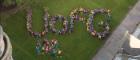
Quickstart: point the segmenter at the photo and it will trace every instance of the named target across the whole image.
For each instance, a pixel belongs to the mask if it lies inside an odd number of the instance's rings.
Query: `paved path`
[[[122,22],[112,34],[108,39],[104,45],[100,50],[93,58],[92,60],[112,60],[114,56],[118,50],[122,45],[124,41],[122,38],[123,38],[125,32],[128,31],[131,33],[135,30],[137,24],[140,23],[140,0],[138,0],[138,1],[131,11],[130,11],[126,17]]]

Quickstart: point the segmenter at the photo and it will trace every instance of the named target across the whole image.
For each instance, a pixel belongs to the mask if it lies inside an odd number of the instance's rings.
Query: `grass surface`
[[[42,31],[43,25],[43,9],[44,7],[48,8],[50,14],[53,15],[60,14],[66,16],[68,16],[71,10],[75,9],[73,8],[83,7],[91,9],[98,8],[107,8],[112,10],[112,17],[111,26],[112,30],[110,31],[113,31],[116,27],[122,20],[125,16],[128,11],[129,11],[130,7],[134,5],[136,1],[137,0],[27,0],[21,1],[23,0],[18,0],[16,1],[21,2],[27,4],[23,7],[27,7],[31,6],[33,10],[33,30],[36,31]],[[26,14],[25,10],[20,10],[15,14],[10,15],[6,14],[0,15],[0,22],[4,28],[5,31],[9,36],[11,40],[13,48],[13,56],[14,60],[51,60],[51,58],[49,56],[45,55],[37,56],[35,52],[35,43],[34,38],[31,37],[28,33],[26,29],[26,21],[25,16],[26,18]],[[104,41],[102,41],[94,37],[90,36],[88,32],[86,30],[86,25],[81,22],[77,22],[74,26],[74,32],[71,34],[67,34],[63,36],[50,33],[46,36],[50,39],[54,38],[58,39],[61,45],[61,47],[64,52],[64,60],[91,60],[94,55],[95,55],[99,48],[103,45]],[[96,23],[101,19],[100,16],[97,16],[95,23],[95,28],[98,29],[98,27]]]

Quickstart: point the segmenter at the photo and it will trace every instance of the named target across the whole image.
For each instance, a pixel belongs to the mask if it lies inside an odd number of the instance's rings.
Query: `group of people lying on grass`
[[[46,34],[49,30],[53,32],[53,33],[57,33],[61,35],[62,35],[68,32],[70,33],[73,32],[74,28],[74,22],[79,21],[81,21],[86,22],[87,30],[92,36],[96,36],[101,39],[102,38],[106,37],[109,33],[110,28],[110,24],[109,23],[111,19],[110,10],[106,9],[97,9],[91,10],[83,8],[78,8],[74,9],[74,10],[70,12],[70,16],[69,17],[65,17],[61,15],[50,16],[47,11],[48,10],[45,10],[44,21],[45,25],[44,23],[45,28],[44,26],[44,31],[40,32],[33,32],[32,29],[32,24],[31,26],[32,22],[32,11],[31,9],[27,11],[28,15],[27,13],[27,30],[32,34],[30,35],[35,36],[37,35],[41,37],[42,36]],[[94,28],[93,23],[94,25],[94,19],[96,15],[97,14],[99,14],[97,13],[104,14],[106,15],[106,19],[105,19],[98,23],[99,26],[103,28],[103,31],[101,32],[97,32]],[[62,22],[63,28],[59,30],[57,30],[55,25],[57,21],[62,21],[63,23]],[[68,21],[69,20],[71,21]]]
[[[102,38],[106,37],[109,33],[110,28],[109,25],[110,19],[111,17],[109,11],[110,13],[110,10],[100,9],[94,9],[96,10],[91,10],[91,14],[90,14],[86,24],[87,28],[87,32],[88,30],[92,36],[96,36],[101,39]],[[102,27],[103,27],[103,31],[101,32],[96,32],[96,31],[93,26],[94,22],[95,15],[98,13],[107,14],[107,19],[104,21],[99,22],[98,25]]]
[[[96,36],[101,39],[102,38],[106,37],[107,34],[109,34],[110,27],[109,26],[110,18],[111,20],[110,10],[104,9],[98,9],[90,10],[82,8],[77,8],[73,10],[70,14],[71,21],[69,22],[77,20],[85,22],[86,19],[87,32],[88,30],[92,36]],[[96,31],[93,26],[94,22],[94,18],[96,14],[99,14],[97,13],[107,14],[106,18],[108,18],[104,21],[102,21],[98,24],[102,27],[103,27],[104,31],[102,32],[96,32]],[[72,25],[74,24],[69,24]],[[89,18],[86,18],[87,17]]]
[[[30,9],[28,9],[27,12],[28,13],[26,17],[27,21],[27,29],[29,33],[33,36],[39,36],[40,37],[45,35],[48,31],[48,14],[45,10],[44,21],[44,31],[40,32],[33,32],[32,29],[32,10]]]
[[[64,16],[60,15],[55,15],[57,16],[51,16],[50,18],[49,25],[50,29],[53,33],[57,33],[63,35],[61,34],[65,34],[68,30],[68,21]],[[57,21],[64,22],[62,23],[63,27],[62,29],[58,30],[55,28],[55,25]]]
[[[42,45],[38,39],[36,46],[36,51],[38,55],[43,54],[49,54],[54,57],[57,56],[62,56],[62,51],[60,50],[58,41],[55,39],[53,39],[50,41],[46,39],[44,39],[44,42],[43,40]]]

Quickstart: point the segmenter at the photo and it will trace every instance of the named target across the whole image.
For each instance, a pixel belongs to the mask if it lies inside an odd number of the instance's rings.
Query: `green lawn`
[[[43,25],[43,9],[44,7],[48,8],[49,12],[51,15],[60,14],[66,16],[68,16],[71,10],[72,10],[75,8],[82,7],[91,9],[98,8],[107,8],[112,10],[112,17],[111,26],[112,30],[110,31],[113,31],[123,19],[126,15],[130,8],[131,7],[135,4],[137,0],[27,0],[21,1],[23,0],[17,0],[18,3],[24,2],[23,3],[27,5],[24,5],[25,8],[31,6],[33,10],[33,30],[36,31],[42,31]],[[25,16],[26,18],[26,13],[24,9],[21,8],[17,13],[9,15],[8,14],[0,15],[0,23],[4,28],[5,31],[9,36],[11,40],[13,48],[13,56],[14,60],[51,60],[51,58],[49,56],[45,55],[37,56],[35,52],[35,40],[29,34],[26,29],[26,21]],[[74,32],[71,34],[67,34],[63,36],[59,35],[56,35],[51,33],[47,34],[47,37],[50,39],[54,38],[58,39],[61,45],[61,47],[64,53],[64,60],[91,60],[92,58],[104,43],[104,41],[103,41],[91,36],[86,30],[86,25],[81,22],[77,22],[79,23],[75,23],[75,25]],[[100,18],[100,17],[97,17],[95,22],[96,24]],[[99,27],[95,24],[95,27],[97,28]]]

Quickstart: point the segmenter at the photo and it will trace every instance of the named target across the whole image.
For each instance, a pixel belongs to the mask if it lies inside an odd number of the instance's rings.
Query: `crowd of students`
[[[77,21],[81,21],[86,22],[87,30],[92,36],[96,36],[101,39],[102,38],[106,37],[107,35],[108,34],[109,34],[110,27],[110,23],[109,25],[111,18],[110,10],[108,9],[102,9],[102,8],[91,10],[83,8],[77,8],[72,11],[70,13],[69,17],[67,17],[67,18],[61,15],[50,16],[48,13],[48,12],[45,8],[44,12],[45,10],[44,19],[44,26],[45,26],[43,31],[41,32],[33,32],[32,29],[32,11],[30,8],[27,12],[27,18],[26,16],[27,22],[27,29],[30,33],[32,36],[38,36],[40,37],[45,35],[48,31],[53,31],[51,32],[57,33],[61,35],[66,34],[64,33],[70,32],[70,33],[74,31],[74,23]],[[106,19],[102,20],[99,24],[103,29],[103,31],[101,32],[97,32],[94,27],[93,24],[94,26],[94,19],[96,15],[97,14],[101,13],[99,14],[104,14],[106,15]],[[58,30],[55,25],[57,21],[62,21],[62,25],[63,25],[62,29]]]
[[[45,9],[44,22],[44,30],[41,32],[34,32],[32,29],[32,9],[28,9],[27,12],[26,21],[27,19],[27,30],[32,36],[36,37],[40,37],[45,35],[48,31],[48,13]]]
[[[85,23],[86,25],[86,29],[89,33],[90,34],[93,36],[98,37],[100,39],[104,38],[109,34],[110,28],[110,23],[111,17],[110,10],[108,9],[102,9],[102,8],[91,10],[83,8],[76,8],[72,11],[71,11],[69,16],[67,17],[65,17],[61,15],[50,16],[47,10],[48,9],[44,9],[44,30],[41,32],[34,32],[32,29],[32,9],[28,9],[27,12],[27,17],[26,15],[27,23],[27,29],[30,34],[34,37],[36,38],[36,50],[37,54],[49,54],[55,57],[56,56],[62,56],[62,51],[60,50],[58,41],[56,39],[48,40],[47,39],[47,38],[42,41],[44,42],[41,42],[39,38],[45,35],[50,31],[54,33],[56,33],[62,35],[66,34],[67,33],[72,33],[74,30],[74,23],[78,21],[81,21]],[[98,32],[94,27],[94,23],[95,23],[94,21],[97,14],[104,14],[106,16],[105,19],[99,22],[98,25],[100,27],[103,29],[102,32]],[[58,21],[62,22],[62,27],[63,25],[62,29],[57,29],[56,26],[57,28],[56,24]]]
[[[91,10],[91,14],[90,14],[86,24],[87,26],[87,31],[89,31],[92,36],[96,36],[101,39],[101,38],[105,38],[109,33],[110,28],[110,24],[109,23],[111,18],[110,11],[111,10],[103,9],[93,9],[95,10]],[[103,31],[102,32],[98,32],[94,29],[93,25],[94,23],[94,19],[97,13],[98,14],[99,13],[104,14],[106,14],[107,15],[105,20],[100,22],[99,24],[103,29]]]
[[[55,15],[57,16],[51,16],[50,18],[49,25],[50,29],[53,33],[57,33],[62,35],[66,33],[68,30],[68,22],[67,18],[63,17],[65,16],[59,15]],[[56,26],[55,25],[57,21],[64,22],[62,23],[63,27],[63,28],[59,30],[55,28]]]
[[[36,51],[38,55],[43,54],[47,54],[45,55],[49,54],[54,57],[57,56],[62,56],[62,52],[59,46],[59,44],[57,40],[55,39],[50,40],[50,41],[46,39],[45,38],[41,44],[40,41],[37,41],[36,46]]]
[[[101,39],[106,37],[109,33],[110,27],[110,23],[109,25],[111,17],[110,10],[106,9],[100,9],[102,8],[98,9],[90,10],[82,8],[77,8],[73,10],[70,14],[70,18],[71,18],[70,22],[70,26],[73,30],[74,25],[73,27],[74,22],[73,24],[73,22],[76,21],[81,21],[85,22],[86,20],[87,31],[91,33],[90,34],[93,36],[96,36]],[[96,15],[97,14],[101,13],[99,14],[105,14],[106,15],[106,19],[104,21],[100,21],[102,22],[98,24],[102,26],[100,27],[103,27],[103,31],[101,32],[97,32],[94,28],[93,23],[94,25],[94,19]],[[72,25],[71,22],[71,20],[72,21]],[[81,16],[82,15],[84,16]]]

